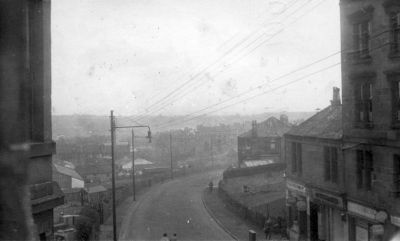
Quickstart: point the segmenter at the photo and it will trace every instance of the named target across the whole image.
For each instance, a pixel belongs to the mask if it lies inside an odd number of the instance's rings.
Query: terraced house
[[[294,127],[284,135],[285,144],[286,148],[285,153],[287,163],[286,198],[289,229],[289,233],[296,229],[297,233],[301,240],[347,240],[347,225],[345,217],[344,164],[342,154],[342,107],[339,95],[339,89],[334,87],[331,105],[317,113],[299,125]]]

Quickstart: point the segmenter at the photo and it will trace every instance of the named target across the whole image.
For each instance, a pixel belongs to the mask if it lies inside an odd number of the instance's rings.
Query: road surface
[[[210,180],[217,180],[218,176],[221,172],[211,172],[213,173],[198,174],[183,178],[176,179],[152,188],[127,210],[128,213],[121,226],[119,240],[160,240],[163,233],[168,233],[170,238],[173,233],[177,233],[178,240],[233,240],[210,216],[204,207],[201,197],[202,190],[207,186]]]

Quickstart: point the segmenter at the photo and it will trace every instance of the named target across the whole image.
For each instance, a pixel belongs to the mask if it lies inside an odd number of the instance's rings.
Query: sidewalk
[[[225,231],[231,235],[233,240],[241,240],[245,241],[249,240],[249,230],[252,230],[256,232],[256,239],[265,241],[265,235],[262,229],[242,219],[238,216],[229,210],[224,203],[219,197],[216,189],[211,193],[208,188],[203,191],[202,200],[203,198],[203,203],[210,215]],[[281,240],[279,236],[274,236],[269,240]]]
[[[121,204],[116,207],[116,213],[117,233],[117,237],[119,237],[119,234],[121,227],[122,222],[128,213],[127,211],[132,204],[133,200],[133,196],[129,196],[131,197],[126,198]],[[112,213],[109,218],[100,226],[100,229],[99,240],[113,240],[113,220]],[[136,202],[151,188],[157,185],[162,184],[160,183],[156,183],[158,184],[154,184],[154,186],[141,189],[137,194],[136,192]]]

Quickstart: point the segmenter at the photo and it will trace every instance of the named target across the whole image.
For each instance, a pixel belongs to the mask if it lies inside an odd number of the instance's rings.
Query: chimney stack
[[[331,102],[331,106],[337,106],[341,105],[340,94],[340,88],[336,87],[333,87],[333,96]]]
[[[252,137],[257,137],[257,122],[258,121],[254,120],[252,122]]]
[[[289,124],[288,116],[284,114],[281,114],[280,117],[280,121],[281,121],[287,125]]]

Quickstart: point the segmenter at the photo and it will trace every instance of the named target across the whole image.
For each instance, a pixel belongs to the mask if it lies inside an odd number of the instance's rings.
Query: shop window
[[[373,118],[373,108],[372,104],[373,98],[373,88],[372,83],[368,82],[362,82],[364,83],[360,83],[355,86],[355,98],[356,100],[355,104],[356,116],[355,120],[359,125],[359,127],[370,127],[372,126]]]
[[[292,173],[296,173],[301,176],[302,172],[302,148],[301,143],[293,142],[292,145],[291,151],[292,157],[291,161],[292,167]]]
[[[357,188],[360,189],[371,190],[372,186],[373,163],[373,161],[372,152],[368,151],[361,150],[357,150],[357,168],[356,172],[357,180]]]

